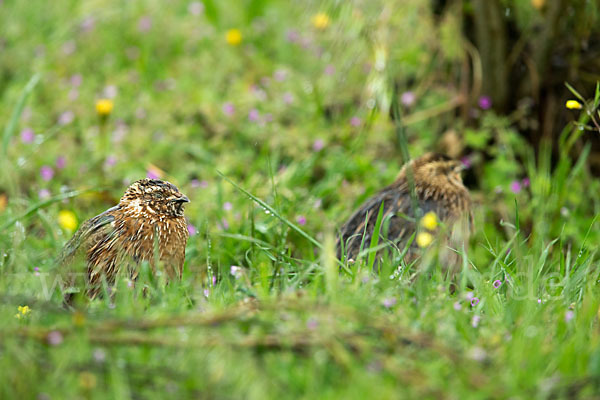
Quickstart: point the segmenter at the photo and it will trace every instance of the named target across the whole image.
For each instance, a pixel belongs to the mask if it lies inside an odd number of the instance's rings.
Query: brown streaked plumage
[[[402,251],[410,238],[417,230],[417,218],[431,211],[435,212],[438,218],[449,230],[450,245],[459,249],[468,238],[470,229],[471,209],[471,200],[468,190],[463,184],[460,172],[462,168],[460,163],[442,155],[432,153],[428,153],[403,166],[395,182],[367,200],[342,226],[338,243],[338,257],[342,256],[342,247],[347,258],[356,259],[360,251],[369,247],[381,204],[384,203],[383,215],[382,226],[387,225],[387,237],[378,241],[381,245],[386,238],[392,245]],[[404,260],[413,260],[420,254],[416,241],[412,241]],[[415,212],[409,181],[410,172],[414,183],[416,205],[420,212]],[[457,260],[454,256],[447,264],[455,264]]]
[[[103,275],[110,286],[114,285],[117,274],[121,271],[127,271],[129,277],[136,279],[138,272],[136,266],[143,261],[148,261],[154,270],[156,258],[163,265],[170,278],[181,277],[185,255],[185,249],[189,235],[184,217],[184,204],[190,201],[175,186],[168,182],[159,180],[142,179],[129,186],[117,205],[83,223],[79,229],[64,247],[58,262],[63,265],[70,263],[76,254],[83,252],[86,260],[88,284],[88,295],[93,298],[97,295],[101,287]]]

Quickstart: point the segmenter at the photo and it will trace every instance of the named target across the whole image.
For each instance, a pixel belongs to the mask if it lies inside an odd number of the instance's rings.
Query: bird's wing
[[[56,260],[55,265],[60,266],[71,263],[80,248],[87,247],[92,244],[90,238],[109,235],[113,230],[112,223],[115,219],[113,212],[120,206],[115,206],[96,216],[86,221],[82,225],[73,236],[65,245]]]

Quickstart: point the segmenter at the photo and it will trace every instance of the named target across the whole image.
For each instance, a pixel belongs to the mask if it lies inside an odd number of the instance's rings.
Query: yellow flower
[[[26,316],[31,312],[31,308],[29,306],[25,305],[26,306],[18,306],[18,312],[15,316],[17,319],[21,319],[22,317]]]
[[[571,109],[581,109],[583,105],[576,100],[568,100],[566,103],[566,108]]]
[[[320,30],[324,30],[330,24],[330,20],[329,16],[325,13],[320,12],[314,15],[311,20],[314,27]]]
[[[427,213],[426,213],[421,220],[421,226],[429,230],[435,230],[438,224],[437,217],[435,213],[436,212],[431,211]]]
[[[226,36],[225,37],[228,44],[232,46],[238,46],[242,41],[242,35],[240,30],[238,29],[231,29],[226,32]]]
[[[77,219],[75,215],[72,211],[64,210],[63,210],[59,212],[58,217],[58,222],[59,224],[62,228],[70,231],[74,231],[77,226]]]
[[[428,247],[432,242],[433,240],[433,235],[427,232],[421,232],[417,235],[416,239],[417,245],[422,248]]]
[[[101,99],[96,102],[96,112],[101,116],[108,116],[112,111],[114,107],[114,104],[112,100],[108,99]]]

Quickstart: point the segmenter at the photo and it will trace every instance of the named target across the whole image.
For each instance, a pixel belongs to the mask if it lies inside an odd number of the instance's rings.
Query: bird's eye
[[[158,192],[153,192],[152,195],[153,198],[156,199],[162,199],[163,197],[162,193]]]

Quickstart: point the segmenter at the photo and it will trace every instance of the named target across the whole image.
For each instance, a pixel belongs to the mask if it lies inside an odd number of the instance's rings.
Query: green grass
[[[553,160],[549,142],[534,150],[520,137],[515,119],[479,109],[466,121],[456,116],[458,92],[451,85],[463,66],[451,49],[462,49],[460,39],[448,34],[456,20],[435,21],[425,1],[405,0],[389,15],[380,12],[385,2],[302,2],[296,5],[270,0],[238,1],[235,6],[208,0],[199,16],[188,11],[189,2],[29,1],[5,0],[0,6],[0,125],[3,129],[0,198],[0,398],[417,398],[557,398],[597,396],[600,371],[598,228],[600,181],[592,176],[587,165],[591,147],[587,144],[589,116],[585,111],[557,137],[561,151]],[[401,269],[388,258],[372,273],[375,256],[367,251],[359,262],[340,265],[334,254],[336,229],[361,202],[394,179],[405,157],[443,148],[441,136],[452,129],[472,162],[466,180],[476,201],[475,229],[465,254],[462,270],[452,282],[427,250],[422,262]],[[144,265],[134,288],[121,278],[116,293],[66,311],[54,286],[53,260],[72,233],[58,223],[59,211],[73,211],[80,223],[114,205],[130,181],[144,177],[154,167],[191,199],[185,214],[197,232],[189,238],[183,280],[167,284]],[[95,101],[116,91],[114,110],[106,120],[96,116]],[[332,23],[322,32],[311,25],[311,16],[326,11]],[[225,43],[225,31],[240,28],[244,41],[236,48]],[[415,94],[415,104],[399,104],[396,97],[409,90]],[[52,179],[42,179],[41,166],[53,167]],[[18,307],[28,305],[32,312],[17,319]],[[586,106],[596,111],[600,97],[599,92]],[[24,140],[28,128],[36,134],[33,141]],[[259,122],[248,119],[252,110],[258,110]],[[55,167],[59,156],[65,157],[65,168]],[[234,106],[230,116],[222,109],[227,102]],[[510,188],[527,177],[529,184]],[[364,246],[382,245],[377,238]],[[389,105],[398,122],[390,120]]]

